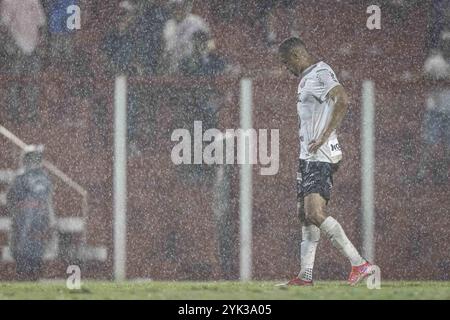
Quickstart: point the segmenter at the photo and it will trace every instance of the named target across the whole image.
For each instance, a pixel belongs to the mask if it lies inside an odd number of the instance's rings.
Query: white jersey
[[[330,90],[339,85],[339,83],[334,72],[329,65],[323,62],[318,62],[305,70],[302,75],[298,89],[298,99],[297,108],[300,124],[299,134],[300,138],[300,158],[309,161],[316,161],[332,163],[338,163],[342,158],[342,154],[335,130],[332,132],[327,142],[322,145],[315,154],[309,153],[308,146],[311,141],[318,139],[325,130],[331,118],[333,110],[334,104],[327,96]]]

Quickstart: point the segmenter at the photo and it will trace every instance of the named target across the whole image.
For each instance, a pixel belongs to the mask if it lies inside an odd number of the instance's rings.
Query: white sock
[[[335,219],[331,217],[327,217],[323,223],[321,224],[320,228],[330,239],[332,243],[342,254],[348,258],[353,266],[358,266],[364,264],[365,260],[361,257],[356,249],[347,237],[343,229],[339,223]]]
[[[320,229],[314,225],[307,226],[302,226],[302,233],[301,252],[300,250],[301,258],[301,269],[298,277],[303,280],[312,281],[312,274],[314,263],[316,250],[320,237]]]

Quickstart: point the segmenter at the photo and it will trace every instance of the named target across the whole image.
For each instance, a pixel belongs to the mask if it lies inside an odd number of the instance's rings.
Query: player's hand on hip
[[[324,143],[326,142],[328,138],[324,136],[323,136],[319,138],[311,141],[308,146],[308,150],[311,154],[315,154]]]

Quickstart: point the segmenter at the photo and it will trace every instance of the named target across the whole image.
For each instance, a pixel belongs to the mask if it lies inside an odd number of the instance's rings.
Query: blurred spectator
[[[48,27],[50,47],[50,52],[49,57],[53,64],[57,64],[71,62],[73,50],[73,33],[77,30],[70,30],[67,25],[67,21],[72,12],[68,12],[68,7],[75,5],[79,6],[79,0],[50,0],[48,4],[49,18]]]
[[[429,49],[437,49],[439,45],[440,41],[440,37],[442,32],[445,28],[450,28],[450,0],[432,0],[432,5],[430,27],[429,31],[430,35],[428,38],[428,45]]]
[[[450,29],[447,31],[443,31],[441,35],[441,41],[440,50],[433,51],[427,59],[424,67],[426,75],[433,82],[434,86],[428,97],[423,125],[423,137],[424,143],[419,166],[415,181],[420,182],[426,177],[427,169],[433,165],[433,182],[440,184],[445,184],[448,180],[448,173],[450,162],[450,87],[449,83],[450,77]],[[440,149],[444,151],[443,159],[435,161],[437,154],[436,149]]]
[[[298,1],[296,0],[263,0],[255,2],[257,5],[258,17],[262,24],[264,31],[265,40],[268,46],[271,46],[277,43],[279,40],[277,36],[277,32],[276,25],[277,20],[274,10],[281,6],[284,10],[288,12],[288,16],[289,20],[286,22],[290,29],[291,36],[299,36],[298,23],[298,19],[294,12],[294,8]]]
[[[193,34],[199,31],[209,32],[209,28],[206,22],[200,17],[191,13],[192,9],[192,0],[169,0],[173,18],[166,22],[164,29],[164,51],[160,68],[162,73],[172,74],[178,71],[180,62],[185,58],[191,55],[193,49],[192,38]]]
[[[129,1],[121,1],[118,10],[116,24],[106,36],[103,41],[102,48],[109,60],[108,71],[114,74],[124,74],[129,75],[137,72],[138,67],[136,63],[135,55],[136,51],[136,31],[135,26],[137,9],[133,3]]]
[[[108,59],[109,72],[114,76],[122,74],[127,75],[134,75],[138,73],[141,68],[137,63],[136,56],[136,30],[135,25],[137,17],[137,8],[134,3],[127,1],[120,1],[117,17],[117,24],[103,40],[102,48]],[[140,151],[138,147],[138,128],[137,123],[139,115],[138,97],[135,88],[129,85],[128,96],[128,126],[127,133],[129,141],[130,155],[138,154]]]
[[[219,74],[225,70],[225,62],[214,52],[215,48],[215,44],[214,41],[207,32],[199,31],[194,34],[192,38],[193,48],[191,56],[184,58],[180,65],[180,70],[184,75],[207,76],[214,76]]]
[[[39,87],[36,83],[36,75],[40,69],[41,63],[38,47],[42,43],[43,28],[45,27],[46,19],[43,9],[39,0],[3,0],[0,5],[0,20],[2,39],[2,44],[7,55],[6,62],[9,66],[9,72],[14,79],[9,84],[9,97],[7,105],[7,113],[10,120],[19,121],[23,120],[23,118],[35,120],[38,113],[37,102],[38,104]],[[20,100],[24,94],[26,97],[25,101]]]
[[[242,1],[217,0],[208,0],[209,8],[210,12],[216,15],[222,19],[229,20],[241,15],[245,12],[248,12],[248,4]]]
[[[202,76],[206,77],[219,75],[225,71],[226,66],[225,61],[214,52],[215,47],[214,42],[206,32],[198,31],[193,36],[193,51],[191,56],[184,58],[180,64],[180,70],[183,75],[188,76]],[[218,110],[218,98],[213,85],[207,85],[193,88],[195,110],[190,110],[191,115],[187,114],[183,118],[188,119],[194,117],[190,123],[192,127],[194,120],[203,122],[203,128],[217,128],[217,123],[216,114]]]
[[[419,4],[423,3],[423,0],[385,0],[380,2],[382,6],[388,13],[392,15],[395,21],[401,23],[407,20],[411,10],[415,8]]]
[[[136,27],[137,41],[137,57],[139,64],[142,68],[142,73],[151,75],[157,73],[157,68],[163,49],[163,32],[165,24],[169,18],[169,14],[166,7],[166,0],[141,0],[138,3],[138,9],[140,13],[137,19]]]
[[[202,121],[202,126],[204,130],[218,127],[218,119],[217,115],[220,103],[220,97],[215,88],[214,84],[209,84],[193,87],[191,93],[190,103],[185,103],[180,106],[181,108],[177,114],[184,123],[183,126],[192,130],[195,121]],[[226,67],[226,62],[217,55],[214,51],[215,48],[213,39],[211,39],[209,34],[200,30],[194,34],[192,38],[193,50],[191,56],[184,58],[180,64],[180,72],[186,76],[192,76],[213,77],[219,75],[225,71]],[[198,178],[205,174],[213,174],[213,169],[206,166],[201,166],[195,165],[194,173]]]
[[[169,18],[167,0],[137,0],[138,15],[136,25],[136,62],[139,67],[137,71],[139,75],[143,75],[150,76],[158,73],[158,67],[161,60],[164,45],[163,36],[164,27]],[[149,89],[148,83],[141,81],[133,83],[133,87],[139,107],[135,108],[137,121],[136,125],[140,142],[139,149],[136,143],[133,147],[135,151],[146,147],[154,143],[157,109],[158,104],[154,102],[159,100],[159,95],[166,93],[153,88]]]
[[[8,210],[12,218],[12,231],[11,246],[12,254],[16,262],[16,269],[18,280],[29,280],[34,281],[39,279],[41,272],[43,257],[47,242],[49,238],[53,216],[51,200],[52,192],[52,183],[42,167],[43,146],[28,146],[22,157],[22,167],[21,172],[14,180],[7,194],[7,204]]]

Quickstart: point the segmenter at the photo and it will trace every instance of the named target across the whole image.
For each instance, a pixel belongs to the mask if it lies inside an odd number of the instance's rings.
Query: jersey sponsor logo
[[[335,143],[337,144],[330,144],[331,149],[332,153],[334,151],[341,151],[341,148],[339,143]]]
[[[334,138],[328,141],[328,147],[330,152],[330,156],[333,157],[341,155],[341,148],[340,144],[337,139],[338,138]]]

